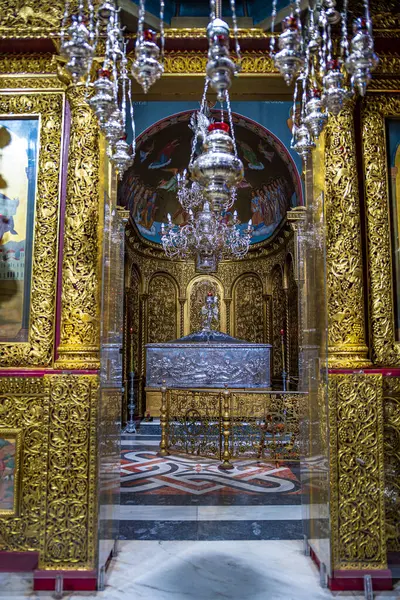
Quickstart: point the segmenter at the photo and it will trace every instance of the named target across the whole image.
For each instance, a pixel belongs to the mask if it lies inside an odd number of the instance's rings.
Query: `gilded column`
[[[263,296],[265,307],[265,337],[266,343],[271,344],[272,344],[271,329],[272,316],[271,312],[271,296],[268,294],[264,294]]]
[[[365,328],[360,210],[355,140],[353,118],[353,105],[341,112],[338,117],[331,116],[326,130],[325,143],[325,183],[326,243],[328,321],[328,343],[329,365],[333,367],[360,367],[369,365]]]
[[[148,304],[149,294],[145,293],[140,295],[140,371],[139,398],[139,413],[140,415],[144,414],[146,406],[146,402],[144,389],[145,385],[146,363],[145,346],[147,342],[148,314]]]
[[[226,333],[231,336],[231,310],[232,298],[229,298],[225,297],[224,299],[226,310]]]
[[[180,336],[183,337],[184,335],[184,327],[185,323],[184,322],[186,297],[182,297],[180,299],[179,297],[180,309]]]
[[[79,368],[88,369],[98,368],[99,364],[100,260],[100,240],[99,217],[100,217],[98,128],[95,116],[86,102],[86,89],[84,85],[72,84],[67,88],[66,95],[70,108],[70,133],[63,246],[61,311],[60,336],[56,366],[65,369]]]

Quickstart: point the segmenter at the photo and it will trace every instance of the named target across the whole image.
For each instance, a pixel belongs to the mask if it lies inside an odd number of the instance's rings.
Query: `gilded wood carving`
[[[400,377],[384,377],[383,382],[384,437],[384,452],[385,486],[386,490],[385,497],[386,529],[387,549],[392,552],[400,552]]]
[[[21,466],[20,511],[19,516],[12,518],[0,518],[0,550],[15,551],[42,551],[44,544],[44,523],[46,507],[46,479],[48,459],[49,394],[49,384],[45,378],[22,377],[18,378],[0,377],[0,428],[18,429],[22,430],[24,443]]]
[[[264,311],[263,292],[262,283],[258,276],[254,274],[246,274],[240,278],[234,285],[234,290],[233,294],[234,302],[234,325],[234,336],[255,343],[265,343]]]
[[[101,222],[101,209],[99,183],[99,139],[96,118],[86,101],[86,89],[84,85],[71,85],[67,90],[67,97],[71,110],[71,128],[68,161],[67,193],[64,226],[60,342],[58,353],[57,365],[64,368],[97,368],[99,364],[99,311],[100,307],[99,294],[100,266],[99,260],[101,248],[99,226]]]
[[[386,557],[386,529],[384,500],[385,486],[384,477],[382,375],[369,375],[359,374],[337,375],[331,374],[329,378],[330,469],[332,558],[334,570],[347,569],[383,569],[387,568]]]
[[[49,425],[46,510],[43,516],[44,540],[43,552],[40,556],[40,568],[95,568],[97,531],[97,428],[98,376],[48,376],[50,386]]]
[[[157,274],[150,280],[148,303],[148,316],[147,339],[147,343],[164,342],[170,341],[178,337],[177,325],[178,327],[177,316],[178,307],[177,304],[177,292],[176,287],[173,281],[168,275],[162,274]]]
[[[288,332],[287,345],[287,365],[286,369],[291,377],[298,377],[299,344],[298,317],[299,310],[298,303],[298,288],[295,280],[293,263],[291,260],[288,271],[287,307],[286,330]]]
[[[327,229],[326,240],[327,293],[328,309],[328,349],[330,366],[366,366],[370,364],[367,358],[368,349],[366,344],[365,329],[360,212],[357,166],[352,107],[348,107],[337,116],[330,119],[325,134],[325,205]]]
[[[283,369],[282,342],[281,330],[285,330],[286,324],[286,310],[285,306],[286,302],[285,293],[283,286],[283,276],[281,266],[276,266],[271,275],[272,301],[272,330],[273,360],[273,367],[272,372],[274,377],[281,377]]]
[[[57,256],[58,219],[59,215],[59,185],[61,162],[61,151],[64,101],[61,93],[52,92],[47,94],[18,92],[10,94],[3,92],[0,96],[0,114],[9,116],[16,115],[39,115],[40,123],[39,153],[36,197],[35,228],[33,247],[32,280],[29,337],[28,343],[0,343],[0,366],[16,366],[21,367],[50,365],[52,361],[54,332]]]
[[[392,265],[389,213],[388,171],[386,149],[385,118],[400,116],[400,96],[379,95],[366,98],[363,106],[362,119],[365,198],[368,253],[368,262],[370,310],[371,340],[374,364],[385,366],[400,365],[400,343],[395,341],[394,319]]]

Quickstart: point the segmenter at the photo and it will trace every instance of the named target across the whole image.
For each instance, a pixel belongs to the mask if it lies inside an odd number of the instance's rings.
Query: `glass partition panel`
[[[99,540],[98,563],[100,587],[104,577],[105,566],[113,550],[115,541],[118,537],[119,529],[120,479],[120,444],[122,385],[122,351],[123,312],[124,226],[115,207],[115,194],[116,182],[107,160],[104,171],[104,222],[103,245],[101,330],[101,353],[99,427],[98,433],[99,441]]]
[[[306,206],[305,217],[298,231],[300,304],[299,310],[301,322],[300,349],[300,390],[308,392],[308,409],[301,426],[302,447],[303,455],[301,463],[303,498],[303,514],[305,534],[312,549],[329,574],[330,567],[329,480],[329,455],[327,405],[327,323],[326,276],[324,197],[324,173],[323,166],[324,146],[322,141],[313,156],[312,164],[306,172]]]

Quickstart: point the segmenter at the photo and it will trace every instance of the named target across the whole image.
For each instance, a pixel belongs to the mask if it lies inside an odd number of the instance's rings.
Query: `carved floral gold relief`
[[[32,279],[28,342],[15,344],[0,343],[0,365],[23,367],[37,365],[43,366],[51,364],[53,351],[57,256],[57,246],[59,199],[59,176],[61,164],[61,140],[63,124],[63,94],[53,92],[48,94],[34,93],[16,93],[12,95],[0,95],[0,114],[9,116],[16,115],[40,115],[40,129],[39,152],[37,170],[37,181],[34,240],[33,244]]]
[[[170,51],[165,53],[165,59],[164,63],[165,69],[165,73],[172,74],[202,74],[206,72],[207,56],[206,52],[196,51]],[[277,72],[270,55],[262,51],[246,51],[242,53],[241,74],[257,74],[264,75]]]
[[[255,343],[264,343],[264,308],[262,282],[256,275],[246,275],[237,282],[234,289],[235,337]]]
[[[174,284],[168,276],[161,274],[157,274],[151,279],[149,287],[147,341],[149,343],[157,343],[170,341],[177,338],[177,296]]]
[[[400,116],[400,97],[379,95],[375,97],[367,98],[364,105],[362,116],[364,175],[368,254],[368,267],[370,287],[370,312],[372,347],[374,363],[384,366],[400,365],[400,343],[395,341],[391,247],[389,213],[389,197],[386,147],[385,118]]]
[[[282,337],[280,331],[285,329],[286,325],[285,294],[283,287],[283,279],[281,267],[276,267],[273,272],[271,280],[272,296],[272,340],[273,350],[272,355],[273,357],[272,372],[275,377],[281,377],[283,369],[282,344]]]
[[[68,161],[67,193],[65,214],[62,277],[61,318],[60,345],[58,349],[59,356],[57,364],[66,368],[96,368],[99,364],[99,262],[100,244],[98,227],[100,216],[99,185],[99,156],[98,129],[95,115],[85,100],[86,92],[84,84],[68,87],[67,94],[71,109],[71,128]]]
[[[43,378],[34,378],[28,377],[20,378],[0,377],[0,428],[20,428],[23,433],[23,447],[21,469],[20,509],[18,518],[0,518],[0,550],[15,551],[42,550],[44,541],[44,521],[46,506],[45,502],[46,494],[46,473],[48,458],[49,387],[48,382]]]
[[[96,514],[97,426],[98,376],[53,375],[41,377],[0,377],[0,428],[18,428],[22,430],[23,444],[21,467],[20,517],[0,519],[0,549],[10,551],[37,551],[40,556],[40,568],[68,568],[72,567],[93,568],[96,545],[97,518]]]
[[[331,487],[331,516],[333,564],[333,569],[386,569],[386,532],[384,499],[385,489],[384,475],[383,430],[382,375],[337,375],[331,374],[329,378],[330,469]]]
[[[87,567],[94,567],[97,533],[97,514],[96,510],[97,482],[97,426],[98,376],[49,376],[50,388],[49,426],[46,511],[43,517],[45,533],[43,553],[40,557],[40,568]]]
[[[386,534],[388,551],[395,552],[400,552],[400,377],[389,377],[384,377],[383,384],[384,443],[385,492]]]
[[[288,366],[287,370],[290,376],[294,377],[298,377],[298,368],[299,348],[298,337],[299,333],[298,320],[298,314],[299,310],[298,303],[298,288],[294,278],[293,263],[290,264],[287,297],[287,320],[286,329],[288,333],[287,346],[288,361],[287,359]]]
[[[139,356],[139,350],[140,328],[139,324],[140,304],[140,276],[137,268],[133,266],[130,273],[129,286],[126,290],[126,301],[127,321],[129,330],[127,332],[127,342],[129,346],[128,354],[129,358],[129,363],[126,367],[127,372],[131,371],[132,366],[134,371],[138,368]]]
[[[327,294],[328,308],[328,342],[331,366],[368,365],[365,331],[362,262],[361,233],[357,166],[352,107],[341,111],[338,117],[332,117],[326,130],[325,145],[325,203],[327,230],[326,239]]]

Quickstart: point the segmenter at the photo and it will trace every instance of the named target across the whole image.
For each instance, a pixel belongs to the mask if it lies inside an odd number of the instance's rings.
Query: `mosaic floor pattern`
[[[131,440],[122,440],[121,471],[120,538],[128,540],[223,540],[302,539],[302,530],[299,463],[270,463],[247,459],[235,461],[233,469],[227,472],[218,470],[219,461],[205,458],[195,458],[178,454],[159,458],[156,440],[142,439],[140,435]]]
[[[216,493],[220,494],[267,495],[284,493],[293,496],[300,495],[300,483],[297,474],[297,464],[283,464],[259,463],[253,460],[239,460],[234,463],[234,468],[226,473],[219,470],[217,461],[208,459],[194,459],[176,455],[163,458],[158,457],[156,449],[129,449],[122,451],[121,470],[121,492],[128,492],[142,493],[155,492],[160,495],[164,495],[173,493],[179,495],[186,494],[198,496],[208,496]],[[292,503],[297,503],[294,497]]]

